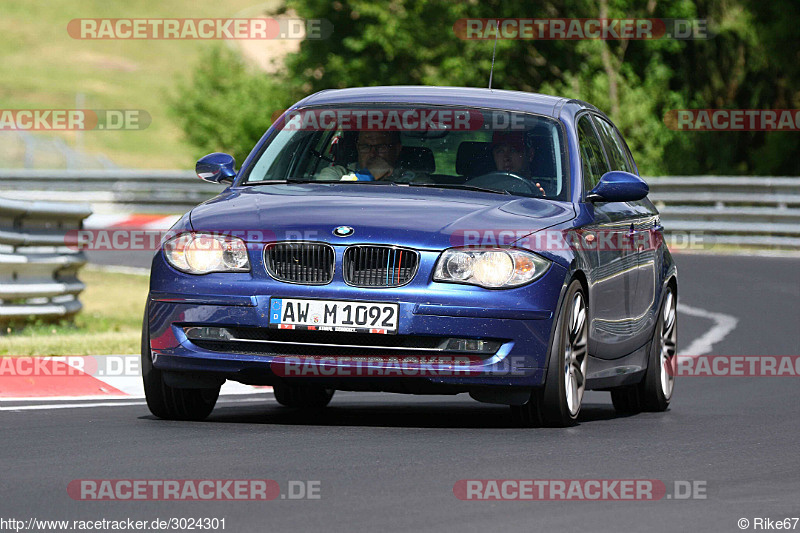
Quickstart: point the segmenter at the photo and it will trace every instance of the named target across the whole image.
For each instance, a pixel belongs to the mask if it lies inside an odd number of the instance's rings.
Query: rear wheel
[[[142,375],[147,405],[152,414],[162,419],[181,420],[204,420],[212,411],[219,396],[220,386],[208,388],[187,389],[171,387],[164,382],[163,372],[153,366],[150,348],[148,326],[148,314],[146,309],[143,324],[141,352]]]
[[[642,408],[647,411],[663,411],[667,409],[673,393],[677,361],[677,318],[676,301],[672,288],[668,287],[665,294],[659,319],[651,346],[647,372],[641,386],[641,393]]]
[[[327,406],[333,397],[335,390],[312,385],[301,385],[280,383],[273,386],[274,395],[277,402],[286,407],[311,410],[316,409],[321,409]]]
[[[659,317],[649,349],[648,360],[648,365],[644,378],[639,384],[611,390],[612,402],[617,411],[629,413],[636,413],[642,411],[660,412],[668,408],[674,388],[677,359],[677,323],[676,300],[673,288],[667,287],[660,310]]]
[[[520,406],[512,406],[512,415],[518,424],[529,427],[543,426],[550,427],[564,427],[572,424],[578,417],[585,388],[588,357],[588,311],[583,289],[579,281],[574,280],[570,285],[565,296],[563,306],[558,315],[556,329],[550,351],[546,380],[543,388],[533,392],[527,404]]]

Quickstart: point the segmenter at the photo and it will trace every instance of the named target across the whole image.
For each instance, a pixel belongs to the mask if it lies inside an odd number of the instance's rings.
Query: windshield
[[[284,116],[279,129],[263,149],[244,183],[252,185],[291,181],[328,183],[346,181],[361,184],[388,184],[481,190],[487,192],[566,200],[568,192],[565,144],[561,129],[555,120],[537,115],[506,111],[449,107],[375,106],[360,107],[314,107],[288,113]]]

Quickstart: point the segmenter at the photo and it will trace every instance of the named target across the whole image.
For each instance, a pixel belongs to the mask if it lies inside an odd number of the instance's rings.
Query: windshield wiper
[[[502,189],[494,189],[462,184],[451,184],[429,183],[408,183],[407,186],[418,187],[443,188],[444,189],[457,189],[478,191],[506,195],[512,195],[509,191]]]
[[[287,179],[263,180],[248,182],[243,183],[242,185],[256,186],[265,185],[277,184],[298,183],[315,183],[319,181],[312,180],[306,180],[291,178]],[[320,183],[324,183],[326,182],[318,182]]]
[[[330,183],[353,184],[359,183],[357,184],[383,185],[398,186],[398,183],[388,180],[345,180],[341,181],[327,182]]]
[[[386,180],[373,180],[369,181],[363,180],[314,180],[291,178],[286,179],[272,180],[264,180],[244,183],[241,185],[248,185],[253,186],[279,184],[303,184],[307,183],[322,184],[360,184],[383,185],[398,186],[398,183]]]

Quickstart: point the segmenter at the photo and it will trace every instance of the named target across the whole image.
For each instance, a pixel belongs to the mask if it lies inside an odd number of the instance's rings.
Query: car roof
[[[460,106],[498,109],[529,112],[553,117],[557,116],[558,108],[566,102],[575,103],[582,107],[594,109],[594,107],[578,100],[571,100],[566,98],[527,92],[480,88],[428,86],[378,86],[374,87],[353,88],[321,91],[311,95],[296,104],[296,108],[315,106],[350,104],[383,103],[400,104],[404,103]]]

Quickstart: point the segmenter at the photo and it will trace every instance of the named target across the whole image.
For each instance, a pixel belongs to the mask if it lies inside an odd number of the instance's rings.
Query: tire
[[[524,406],[512,406],[512,416],[517,424],[527,427],[564,427],[574,424],[579,414],[586,381],[586,366],[588,362],[588,311],[586,298],[579,280],[573,280],[569,286],[557,317],[556,328],[549,354],[545,386],[532,392],[530,399]]]
[[[659,318],[651,345],[648,363],[648,368],[644,379],[640,385],[640,397],[643,410],[653,412],[662,412],[668,408],[674,391],[674,384],[677,365],[677,300],[671,287],[667,287],[659,314]]]
[[[220,386],[198,389],[186,389],[171,387],[165,384],[162,372],[153,366],[151,358],[148,327],[148,313],[146,308],[143,322],[141,352],[142,375],[147,405],[151,413],[157,417],[170,420],[187,420],[198,421],[207,418],[214,408],[219,395]]]
[[[648,365],[643,379],[639,384],[611,390],[612,402],[617,411],[625,413],[637,413],[642,411],[659,412],[665,411],[668,407],[674,390],[674,382],[677,360],[677,324],[676,299],[672,287],[667,287],[659,312],[659,316],[648,351]]]
[[[322,409],[327,406],[333,397],[335,390],[312,385],[298,385],[281,383],[272,385],[276,401],[285,407],[308,410]]]

